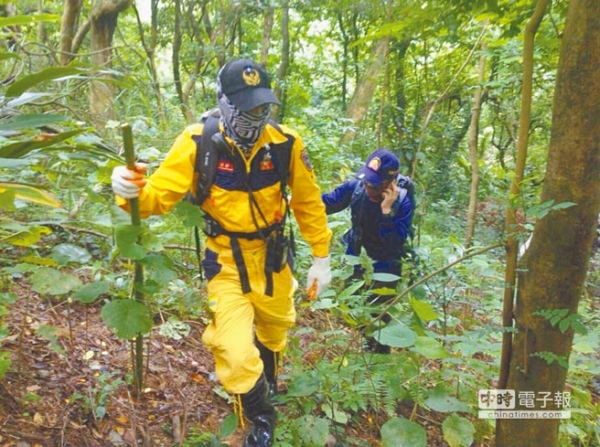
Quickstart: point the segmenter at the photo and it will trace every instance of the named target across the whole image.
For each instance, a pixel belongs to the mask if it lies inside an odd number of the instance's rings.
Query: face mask
[[[218,94],[218,106],[225,131],[225,134],[246,152],[251,150],[251,149],[259,138],[269,120],[271,105],[269,104],[257,113],[243,112],[236,108],[220,90],[219,85]]]

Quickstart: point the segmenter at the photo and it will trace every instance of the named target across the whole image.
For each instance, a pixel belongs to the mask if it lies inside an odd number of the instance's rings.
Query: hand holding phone
[[[390,214],[392,206],[398,197],[399,193],[399,188],[396,181],[392,181],[388,186],[382,193],[383,200],[382,200],[381,204],[382,214]]]

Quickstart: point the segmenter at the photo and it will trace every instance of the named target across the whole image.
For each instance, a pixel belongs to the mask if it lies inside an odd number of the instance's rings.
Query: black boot
[[[373,337],[367,337],[367,351],[374,353],[383,354],[390,354],[391,352],[391,347],[387,345],[384,345],[380,343]]]
[[[278,368],[279,360],[279,354],[269,349],[265,346],[257,339],[255,339],[255,344],[260,353],[260,357],[263,362],[264,368],[264,373],[268,386],[268,394],[272,401],[276,399],[278,390],[277,389]]]
[[[274,441],[274,434],[276,415],[275,410],[269,401],[267,382],[263,373],[252,389],[247,393],[240,395],[244,416],[252,422],[252,426],[244,441],[243,447],[271,447]]]

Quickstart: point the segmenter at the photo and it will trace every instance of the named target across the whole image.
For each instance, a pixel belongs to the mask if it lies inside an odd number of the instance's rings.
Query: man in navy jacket
[[[321,195],[328,214],[333,214],[350,207],[352,226],[342,239],[347,246],[346,255],[359,256],[363,247],[373,263],[374,273],[385,273],[390,274],[385,281],[373,281],[372,289],[389,288],[394,290],[399,280],[402,269],[401,259],[405,253],[404,243],[410,234],[414,203],[413,198],[406,188],[406,182],[410,183],[410,179],[399,175],[400,163],[396,155],[385,149],[378,149],[369,155],[364,166],[359,170],[355,178],[348,180],[330,192]],[[371,338],[368,345],[374,352],[389,353],[389,346],[381,345]],[[394,295],[386,295],[372,294],[369,298],[369,303],[383,303]],[[362,278],[364,271],[360,266],[355,265],[353,278]],[[387,322],[391,319],[386,315],[383,321]]]

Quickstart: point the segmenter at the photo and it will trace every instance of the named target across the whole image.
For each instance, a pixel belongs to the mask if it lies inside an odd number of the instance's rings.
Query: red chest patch
[[[260,169],[261,171],[272,170],[274,169],[274,165],[272,159],[268,158],[269,159],[263,159],[260,163]]]
[[[233,163],[229,161],[223,160],[219,160],[217,168],[218,171],[227,172],[233,172],[234,168]]]

